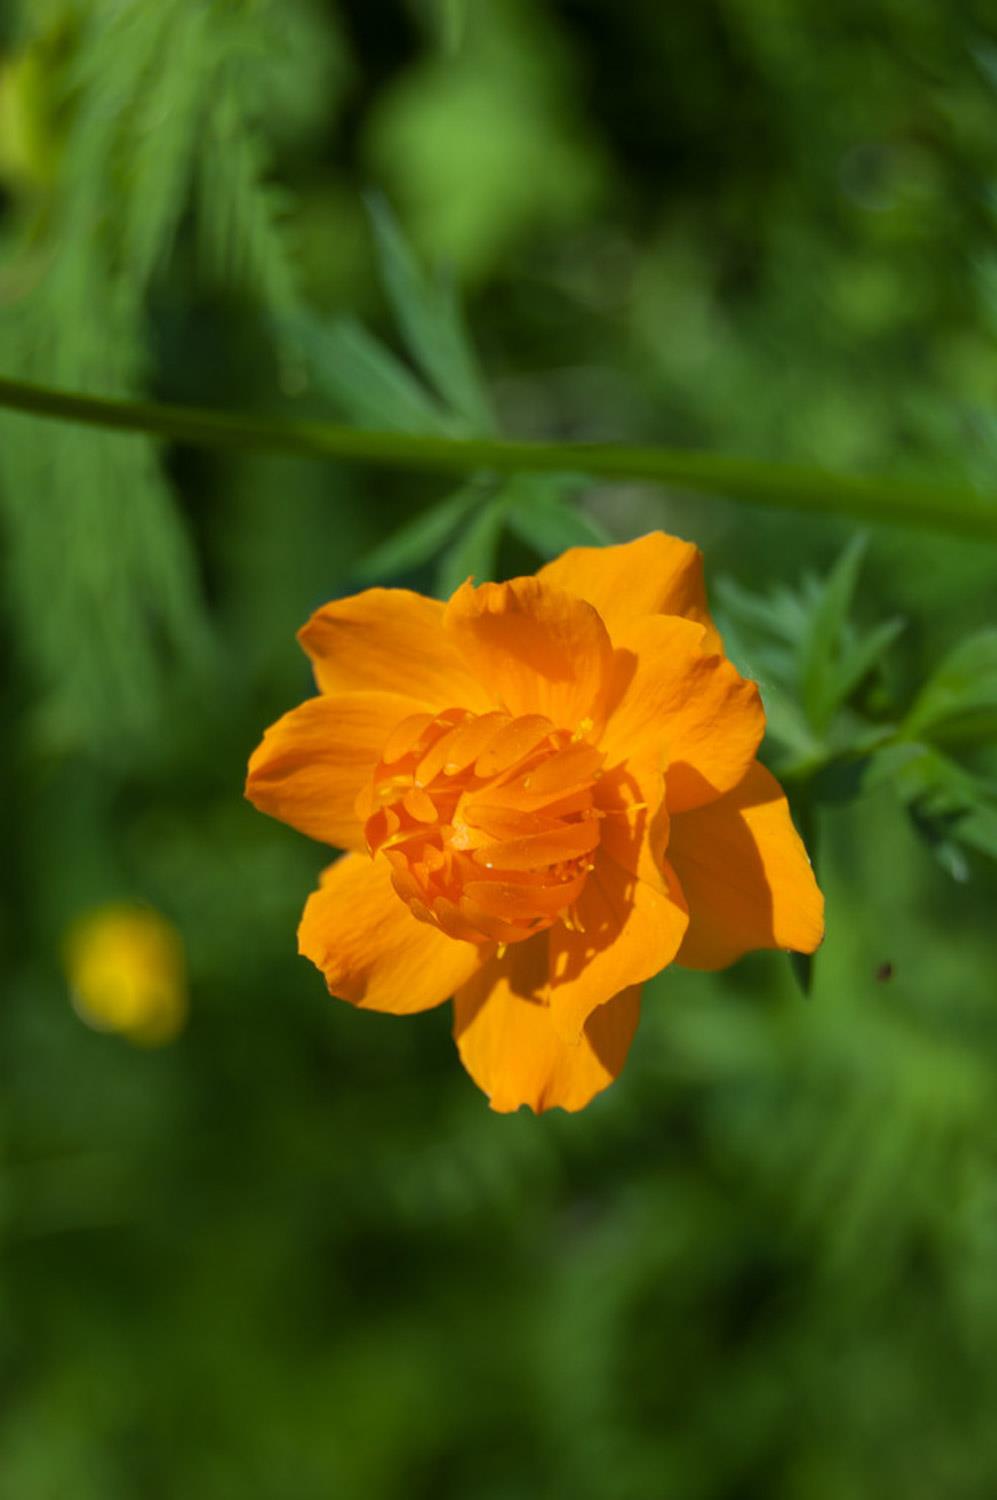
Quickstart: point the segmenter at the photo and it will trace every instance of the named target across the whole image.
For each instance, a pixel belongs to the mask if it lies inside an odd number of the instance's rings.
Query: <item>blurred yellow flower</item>
[[[82,1019],[96,1030],[118,1032],[139,1045],[156,1046],[170,1042],[182,1028],[188,1014],[184,954],[180,934],[163,916],[150,908],[110,904],[83,915],[69,931],[65,949],[65,964],[73,1005]]]
[[[42,48],[36,47],[0,63],[0,182],[21,189],[48,188],[54,177],[58,161],[59,149],[53,126],[51,98],[52,88],[51,59]]]

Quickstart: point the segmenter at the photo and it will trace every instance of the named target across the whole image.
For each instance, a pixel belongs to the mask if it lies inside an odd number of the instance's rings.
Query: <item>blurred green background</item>
[[[495,1117],[457,1062],[445,1009],[401,1022],[334,1003],[294,947],[297,915],[327,855],[240,800],[245,761],[265,725],[312,689],[292,632],[320,602],[363,586],[365,554],[449,491],[447,482],[259,455],[153,448],[143,440],[0,413],[2,860],[0,864],[0,1500],[316,1500],[320,1497],[629,1500],[980,1500],[997,1492],[997,877],[981,854],[943,870],[887,785],[817,812],[829,935],[807,1000],[778,955],[755,956],[718,977],[670,972],[648,987],[642,1027],[623,1078],[582,1115]],[[346,412],[368,328],[397,350],[362,195],[380,188],[424,263],[449,265],[460,289],[501,428],[510,435],[645,441],[993,486],[997,478],[997,26],[985,0],[704,0],[693,6],[514,0],[7,0],[0,10],[0,371],[70,388],[299,415]],[[177,925],[187,951],[191,1016],[180,1038],[156,1050],[86,1029],[70,1005],[60,954],[68,926],[89,909],[120,899],[150,903]],[[993,622],[997,557],[988,545],[874,528],[855,604],[861,626],[898,614],[908,622],[873,692],[909,697],[958,639]],[[620,540],[659,526],[700,543],[712,582],[727,576],[758,595],[829,567],[855,527],[628,484],[584,489],[578,513]],[[498,572],[532,571],[539,555],[512,533],[499,544]],[[325,382],[300,357],[311,337],[332,341]],[[386,580],[431,590],[435,560]]]

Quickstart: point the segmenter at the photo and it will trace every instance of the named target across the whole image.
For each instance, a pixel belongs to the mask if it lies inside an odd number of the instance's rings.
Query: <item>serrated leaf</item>
[[[997,859],[997,784],[969,772],[931,745],[908,743],[890,745],[872,756],[864,784],[870,787],[889,783],[906,804],[914,827],[931,848],[933,854],[953,878],[961,881],[969,878],[969,867],[960,845],[966,845]]]
[[[997,629],[989,628],[969,637],[951,651],[921,690],[903,726],[903,734],[940,743],[980,744],[997,737]]]
[[[761,638],[738,618],[726,609],[714,610],[714,618],[725,645],[726,654],[744,675],[758,681],[768,708],[767,693],[780,697],[785,703],[793,703],[794,715],[799,718],[790,689],[795,663],[786,646],[779,642]],[[812,735],[807,725],[806,738],[812,740]]]
[[[483,499],[480,486],[471,485],[432,505],[396,530],[362,558],[356,570],[359,578],[365,582],[389,577],[418,568],[429,561],[443,548],[460,524]]]
[[[917,802],[930,807],[934,812],[950,814],[964,811],[990,796],[995,789],[929,744],[902,741],[882,748],[871,755],[864,784],[870,789],[889,784],[906,803]]]
[[[765,712],[767,740],[776,742],[787,754],[778,755],[777,773],[820,762],[825,754],[795,696],[796,650],[781,639],[774,640],[761,635],[758,628],[768,631],[772,623],[771,613],[763,600],[746,592],[729,580],[722,580],[720,590],[724,607],[715,616],[728,656],[743,674],[758,683]]]
[[[545,558],[556,556],[568,548],[579,546],[606,546],[612,540],[601,526],[566,500],[547,493],[538,485],[534,487],[519,486],[514,491],[507,512],[509,528],[524,542]]]
[[[743,625],[783,642],[791,643],[795,656],[807,617],[807,610],[800,596],[788,590],[781,590],[763,597],[749,591],[729,578],[722,578],[717,582],[716,593],[725,609]]]
[[[898,616],[882,623],[860,638],[844,651],[835,671],[835,697],[838,703],[844,702],[856,689],[881,660],[885,653],[906,627],[906,622]]]
[[[847,545],[824,582],[800,642],[800,684],[802,701],[808,717],[818,733],[823,735],[838,704],[835,666],[866,546],[865,536],[859,532]]]
[[[436,578],[436,590],[438,597],[447,598],[470,576],[479,582],[486,581],[494,576],[498,547],[505,519],[505,505],[502,496],[483,503],[480,511],[441,559]]]
[[[794,699],[775,682],[756,672],[749,672],[758,682],[766,717],[766,734],[792,752],[794,759],[808,760],[818,755],[821,749],[819,742],[815,739],[803,713]]]
[[[430,393],[401,362],[357,321],[344,318],[327,325],[301,320],[289,330],[304,357],[317,390],[328,396],[351,422],[369,429],[452,435],[454,425]]]
[[[448,407],[464,419],[471,434],[484,435],[494,432],[495,425],[488,392],[458,304],[455,289],[449,280],[429,278],[419,265],[386,201],[379,194],[370,194],[367,204],[377,245],[383,282],[400,330],[410,354]]]

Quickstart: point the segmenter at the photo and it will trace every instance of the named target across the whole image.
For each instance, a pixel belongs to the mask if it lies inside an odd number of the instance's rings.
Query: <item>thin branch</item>
[[[820,515],[848,515],[862,520],[917,525],[997,542],[997,496],[984,496],[968,487],[870,479],[719,454],[623,444],[554,443],[472,439],[368,431],[312,421],[300,422],[169,405],[109,399],[65,392],[0,378],[0,406],[41,417],[143,434],[188,445],[285,452],[398,469],[450,473],[574,472],[599,477],[657,482],[685,491],[703,492],[738,501]]]

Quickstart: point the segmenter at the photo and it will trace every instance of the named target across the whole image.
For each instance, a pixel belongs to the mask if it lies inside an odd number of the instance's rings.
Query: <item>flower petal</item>
[[[549,1000],[554,1027],[567,1042],[577,1042],[591,1012],[622,990],[651,978],[672,961],[680,947],[688,922],[684,898],[677,880],[664,860],[653,881],[638,878],[601,850],[574,910],[578,931],[560,923],[548,930]]]
[[[364,1008],[398,1014],[414,1013],[436,1006],[452,996],[486,961],[492,950],[446,936],[435,927],[416,918],[394,890],[387,861],[348,853],[324,871],[321,887],[308,898],[298,932],[299,952],[323,971],[330,994]]]
[[[359,849],[364,847],[361,825],[355,813],[356,797],[371,773],[383,747],[395,726],[414,710],[412,700],[396,694],[370,692],[315,697],[294,708],[270,727],[250,759],[245,794],[254,806],[311,837],[340,848]]]
[[[555,1106],[577,1112],[621,1073],[640,1017],[640,986],[631,987],[602,1004],[589,1019],[580,1040],[573,1044],[562,1039],[553,1028],[550,1009],[540,999],[546,980],[546,951],[541,936],[512,946],[501,959],[494,959],[455,995],[454,1035],[465,1069],[489,1097],[493,1111],[509,1113],[525,1104],[537,1114]]]
[[[709,806],[673,818],[668,852],[680,877],[690,911],[690,925],[676,960],[686,967],[711,970],[726,966],[746,952],[769,947],[812,953],[823,939],[823,900],[805,849],[791,821],[788,804],[776,779],[757,762],[735,789]]]
[[[600,849],[633,874],[656,885],[660,880],[660,861],[667,846],[669,822],[664,800],[665,782],[656,758],[634,756],[602,774],[594,790],[594,802],[601,815]]]
[[[539,570],[538,578],[590,602],[600,613],[615,643],[617,632],[643,617],[655,614],[684,616],[706,627],[705,645],[709,651],[722,652],[722,644],[708,610],[700,551],[693,544],[657,531],[616,546],[572,548]]]
[[[665,764],[666,803],[670,812],[685,811],[708,803],[737,784],[751,763],[765,730],[764,712],[756,683],[743,678],[725,657],[704,653],[702,626],[673,616],[649,616],[622,631],[614,658],[614,678],[607,725],[601,741],[609,766],[634,754],[658,750]]]
[[[323,694],[365,689],[401,692],[436,711],[456,706],[482,712],[493,706],[489,695],[469,670],[443,625],[445,605],[409,590],[375,588],[353,596],[333,601],[320,608],[299,632],[297,637],[313,664],[318,685]]]
[[[487,684],[494,700],[514,715],[541,713],[563,728],[574,729],[587,717],[599,717],[612,665],[612,648],[603,623],[593,606],[531,578],[518,578],[503,584],[463,585],[452,597],[446,609],[446,628],[477,680]]]

